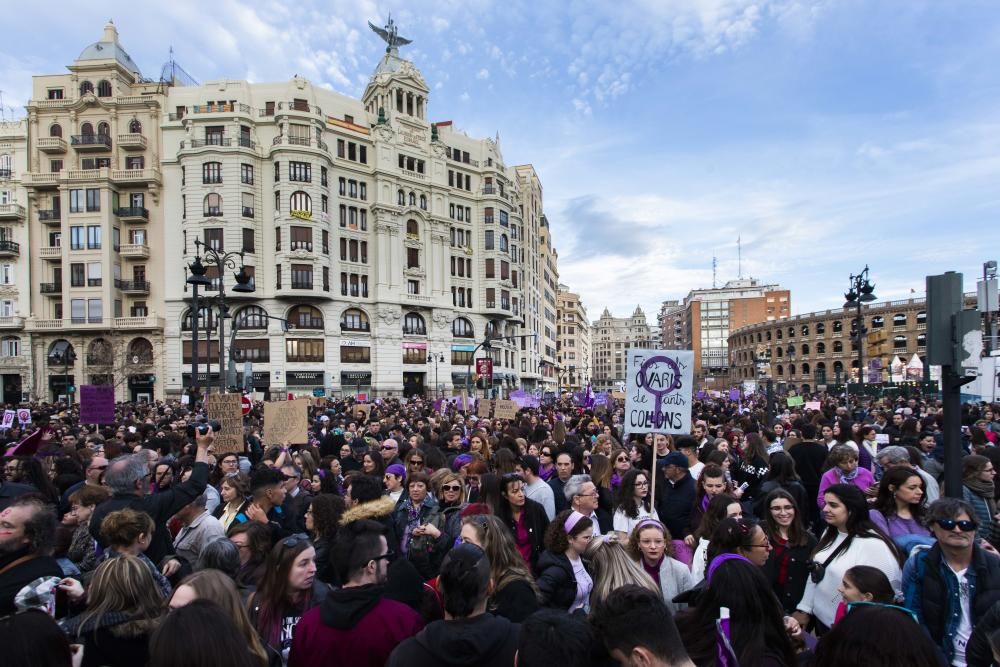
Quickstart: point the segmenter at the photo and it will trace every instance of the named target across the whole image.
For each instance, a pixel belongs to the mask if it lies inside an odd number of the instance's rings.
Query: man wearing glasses
[[[564,485],[563,490],[571,509],[591,519],[593,523],[593,534],[595,538],[613,530],[613,519],[609,513],[599,509],[599,491],[588,474],[572,475]]]
[[[62,512],[68,511],[70,507],[69,498],[75,492],[87,485],[99,487],[103,485],[103,478],[109,464],[108,460],[102,456],[93,456],[85,469],[85,479],[69,487],[62,495],[60,505]]]
[[[934,545],[914,551],[904,566],[903,587],[907,607],[915,613],[920,623],[925,626],[951,665],[965,665],[967,648],[975,626],[1000,598],[1000,559],[994,549],[985,542],[977,543],[975,512],[966,501],[943,497],[931,505],[928,514],[928,524],[938,542]]]
[[[398,440],[392,438],[388,438],[381,444],[381,455],[383,459],[385,467],[395,464],[401,464],[402,462],[398,456],[399,450]]]
[[[336,543],[332,547],[331,559],[344,583],[341,589],[330,592],[321,604],[305,613],[295,628],[287,667],[322,667],[341,664],[372,665],[385,664],[394,648],[405,639],[414,635],[424,626],[419,614],[405,604],[383,597],[388,565],[395,554],[389,549],[382,524],[369,520],[358,520],[347,524],[338,531]]]

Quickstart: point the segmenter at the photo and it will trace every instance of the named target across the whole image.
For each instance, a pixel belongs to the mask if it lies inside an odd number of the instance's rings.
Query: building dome
[[[109,21],[105,26],[103,35],[101,40],[86,47],[80,54],[76,61],[108,60],[114,59],[131,73],[141,76],[139,67],[122,47],[118,41],[118,34],[113,22]]]

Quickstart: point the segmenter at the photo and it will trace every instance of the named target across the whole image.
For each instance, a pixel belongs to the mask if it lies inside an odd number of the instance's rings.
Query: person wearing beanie
[[[386,489],[386,495],[398,506],[405,493],[404,484],[406,477],[406,470],[404,465],[396,463],[388,466],[385,471],[384,478],[384,482]]]

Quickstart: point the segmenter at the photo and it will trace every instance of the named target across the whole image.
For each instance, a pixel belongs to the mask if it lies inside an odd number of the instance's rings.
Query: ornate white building
[[[476,347],[485,337],[526,336],[491,342],[494,390],[504,391],[539,378],[539,361],[555,359],[541,348],[540,245],[554,258],[551,237],[525,224],[544,225],[539,186],[531,199],[522,194],[529,168],[507,168],[497,139],[473,139],[455,129],[450,121],[433,124],[428,119],[429,88],[418,70],[391,43],[359,101],[299,79],[268,85],[226,80],[169,89],[162,118],[164,218],[165,389],[175,396],[192,383],[191,287],[185,282],[201,241],[222,253],[243,252],[221,278],[231,318],[219,321],[217,308],[204,308],[199,323],[199,387],[219,385],[220,328],[227,366],[232,338],[238,385],[243,385],[245,363],[250,362],[255,390],[272,393],[399,394],[462,392]],[[251,294],[232,292],[241,261],[256,288]],[[209,264],[209,300],[218,296],[219,272]]]

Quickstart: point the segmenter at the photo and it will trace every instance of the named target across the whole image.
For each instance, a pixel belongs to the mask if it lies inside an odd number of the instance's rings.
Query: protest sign
[[[804,405],[804,398],[801,396],[791,396],[786,399],[786,405],[789,407],[794,407]]]
[[[820,401],[808,401],[805,403],[805,407],[807,410],[820,411],[822,405]]]
[[[627,433],[664,433],[671,434],[690,433],[694,357],[692,351],[630,349],[627,353],[627,374],[625,404],[625,428]]]
[[[741,397],[739,389],[734,389],[729,390],[729,397],[728,395],[730,401],[739,401]]]
[[[16,412],[18,421],[21,426],[29,425],[32,421],[32,418],[30,409],[24,408],[18,408]],[[112,399],[112,411],[113,409],[113,397]],[[106,423],[113,423],[113,418],[112,421]]]
[[[327,397],[315,397],[314,400],[314,406],[320,408],[327,408]]]
[[[80,424],[115,424],[115,416],[114,387],[110,385],[83,385],[79,386],[80,394]]]
[[[265,402],[264,407],[264,445],[269,446],[282,443],[303,444],[307,442],[308,418],[309,399],[297,399],[292,401],[274,402]]]
[[[228,394],[210,394],[206,396],[204,404],[207,419],[220,422],[220,429],[215,434],[213,449],[216,456],[232,452],[240,453],[244,451],[243,411],[242,395],[238,393]]]
[[[495,407],[494,414],[496,419],[512,420],[516,418],[516,415],[519,408],[517,403],[512,400],[497,400],[495,403]]]
[[[478,402],[477,409],[477,417],[489,419],[491,416],[491,412],[493,404],[493,400],[483,400]]]
[[[3,415],[2,422],[0,422],[0,430],[8,430],[12,428],[15,417],[15,410],[5,410]]]
[[[352,415],[357,419],[363,420],[367,418],[369,414],[371,409],[371,405],[366,403],[356,403],[352,408]]]

